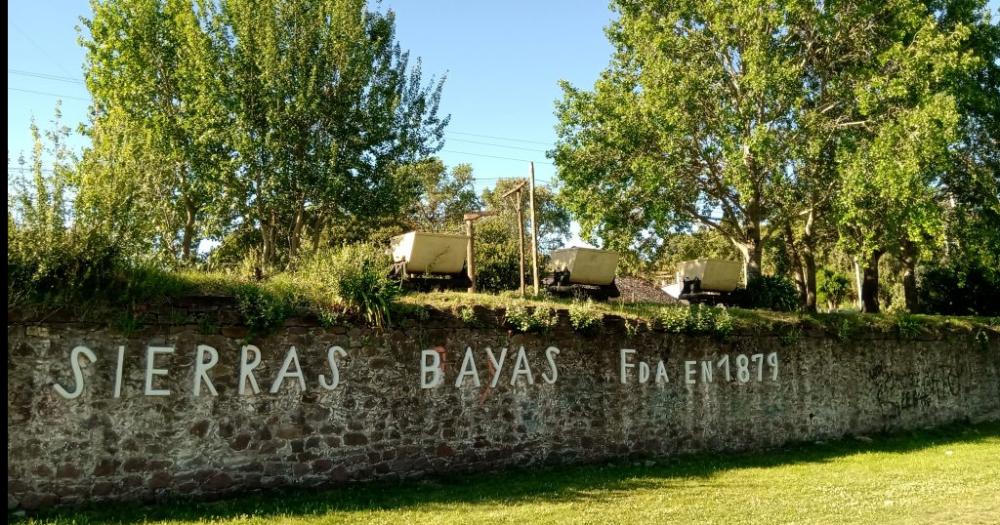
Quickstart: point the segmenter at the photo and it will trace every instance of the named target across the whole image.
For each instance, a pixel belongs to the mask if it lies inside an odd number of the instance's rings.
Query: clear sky
[[[528,175],[528,160],[536,161],[536,177],[540,182],[552,180],[555,170],[543,153],[554,144],[554,101],[561,96],[557,83],[562,78],[578,85],[590,85],[608,62],[611,50],[602,30],[613,17],[605,1],[562,0],[508,1],[385,0],[378,9],[394,9],[397,15],[397,35],[401,45],[422,59],[425,78],[447,74],[441,110],[452,117],[441,156],[448,165],[466,162],[473,165],[479,189],[493,185],[496,178]],[[8,3],[8,149],[10,161],[15,163],[20,152],[30,153],[29,119],[34,116],[43,127],[52,118],[55,102],[61,98],[65,123],[74,125],[86,119],[89,96],[82,82],[83,49],[76,42],[79,16],[89,16],[89,2],[78,0],[15,0]],[[73,142],[82,146],[82,137]]]

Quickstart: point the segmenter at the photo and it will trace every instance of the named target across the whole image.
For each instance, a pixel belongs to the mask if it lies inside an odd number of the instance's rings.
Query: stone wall
[[[433,474],[551,463],[575,463],[703,451],[731,451],[780,446],[784,443],[921,427],[971,419],[996,419],[1000,410],[1000,343],[994,332],[986,342],[963,333],[921,340],[900,340],[888,335],[862,334],[846,342],[807,332],[794,337],[735,333],[724,338],[683,336],[626,326],[620,319],[608,319],[592,333],[574,333],[563,312],[558,327],[541,334],[514,334],[500,323],[502,313],[478,309],[476,322],[468,324],[443,312],[432,312],[385,331],[349,326],[323,327],[307,320],[292,320],[272,336],[250,339],[229,305],[197,301],[158,312],[130,333],[66,318],[8,320],[8,507],[25,509],[102,500],[146,500],[180,495],[206,496],[291,485],[320,486],[362,480],[416,478]],[[75,378],[70,356],[76,350],[81,388]],[[261,363],[250,370],[255,353],[248,343],[260,350]],[[240,393],[241,368],[249,370]],[[261,391],[255,394],[250,374]]]

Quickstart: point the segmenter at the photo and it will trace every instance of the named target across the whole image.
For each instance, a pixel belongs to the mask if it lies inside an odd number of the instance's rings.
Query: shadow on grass
[[[277,516],[305,517],[322,515],[331,512],[363,512],[393,510],[432,505],[552,502],[606,499],[621,491],[664,486],[665,481],[709,477],[722,471],[746,468],[764,468],[806,463],[823,463],[839,457],[862,453],[905,453],[952,443],[974,443],[1000,435],[1000,421],[974,425],[962,424],[936,429],[879,436],[871,440],[850,438],[832,443],[795,445],[765,452],[721,455],[700,454],[659,461],[648,467],[649,462],[622,461],[598,465],[523,468],[500,472],[448,476],[422,482],[376,482],[333,489],[289,489],[233,497],[212,502],[175,499],[147,505],[133,503],[93,505],[79,509],[65,509],[46,511],[32,517],[44,523],[107,524],[115,523],[130,524],[164,520],[204,520],[255,517],[265,519]]]

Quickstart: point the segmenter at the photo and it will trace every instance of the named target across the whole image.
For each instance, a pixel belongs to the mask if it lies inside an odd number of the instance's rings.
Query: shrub
[[[923,271],[918,282],[918,304],[928,313],[955,315],[969,315],[992,316],[1000,315],[1000,270],[986,268],[978,264],[965,264],[958,261],[947,265],[935,266]]]
[[[360,314],[370,323],[380,327],[390,320],[390,308],[394,299],[402,292],[397,283],[389,277],[391,258],[382,250],[370,244],[345,245],[341,248],[320,251],[306,259],[296,274],[297,279],[315,287],[339,301],[345,308]]]
[[[558,321],[558,317],[554,310],[549,308],[535,307],[531,307],[521,304],[512,304],[507,306],[505,317],[506,322],[520,332],[543,331],[554,327]]]
[[[520,269],[519,262],[517,238],[512,235],[509,226],[497,217],[478,221],[476,228],[475,251],[477,288],[483,291],[495,293],[506,290],[518,288],[520,282],[519,273]]]
[[[30,228],[11,228],[9,223],[8,238],[8,304],[17,304],[23,302],[46,302],[54,304],[63,304],[85,299],[105,296],[108,292],[123,295],[129,292],[128,284],[133,278],[131,269],[117,249],[101,236],[72,231],[60,232],[56,235]]]
[[[462,320],[463,323],[467,325],[473,325],[477,324],[476,314],[473,308],[469,306],[463,306],[458,308],[456,312],[457,317]]]
[[[592,301],[588,300],[587,302],[581,302],[577,301],[570,305],[568,311],[570,322],[574,329],[580,331],[586,331],[591,330],[597,326],[602,318],[602,315],[594,309]]]
[[[665,307],[658,312],[657,319],[663,329],[669,332],[677,333],[727,335],[733,328],[733,318],[726,309],[700,305],[692,305],[688,307]]]
[[[734,303],[739,306],[745,308],[767,309],[777,311],[792,311],[797,309],[799,304],[799,295],[794,283],[785,277],[762,275],[751,280],[744,289],[740,289],[734,292]]]
[[[245,283],[236,287],[235,292],[238,308],[246,325],[255,333],[268,333],[281,326],[292,310],[290,298],[267,289],[255,283]]]
[[[817,274],[817,299],[819,303],[826,304],[829,310],[833,310],[845,301],[852,294],[851,279],[845,275],[823,267]]]

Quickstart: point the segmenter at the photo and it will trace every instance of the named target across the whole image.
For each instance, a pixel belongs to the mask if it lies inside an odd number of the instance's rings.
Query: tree
[[[160,189],[148,205],[159,207],[163,213],[156,218],[161,248],[186,264],[194,258],[196,241],[207,234],[206,221],[222,190],[220,183],[227,172],[230,157],[225,145],[228,114],[222,102],[222,74],[217,53],[203,28],[212,19],[213,3],[182,0],[91,0],[92,18],[81,20],[88,33],[79,40],[86,50],[85,79],[94,102],[91,129],[100,128],[107,134],[115,126],[119,133],[143,137],[143,156],[149,161],[137,167],[137,171],[124,173],[118,165],[120,151],[93,150],[89,155],[104,163],[88,162],[90,170],[115,170],[117,175],[95,177],[95,181],[113,181],[122,176],[137,179],[151,178]],[[115,146],[115,140],[95,140],[92,147]]]
[[[370,224],[398,219],[419,190],[419,183],[400,178],[400,167],[424,160],[439,148],[448,118],[437,115],[443,80],[423,83],[419,61],[414,65],[396,41],[394,14],[369,11],[364,0],[283,1],[93,0],[93,17],[82,22],[88,33],[80,39],[87,51],[86,80],[95,102],[90,131],[94,144],[87,156],[91,180],[134,189],[160,211],[149,216],[159,239],[152,244],[185,263],[194,259],[199,239],[213,238],[238,249],[236,257],[252,256],[259,267],[290,264],[297,259],[304,243],[341,242],[330,237],[342,223]]]
[[[226,50],[227,90],[235,120],[233,130],[235,153],[242,167],[235,174],[237,226],[260,231],[262,264],[295,260],[304,234],[308,229],[316,239],[335,222],[360,222],[381,216],[398,216],[410,201],[412,187],[395,177],[398,167],[425,158],[440,148],[443,130],[448,120],[437,115],[443,80],[423,85],[419,61],[411,69],[408,56],[395,41],[394,14],[366,11],[364,0],[276,1],[225,0],[221,4],[221,28],[216,36]]]
[[[714,229],[731,241],[742,254],[750,278],[760,274],[762,243],[775,229],[764,227],[775,218],[778,197],[788,184],[789,137],[794,134],[802,65],[792,40],[787,37],[786,2],[635,2],[622,0],[614,3],[621,15],[606,32],[617,50],[612,62],[589,93],[563,83],[564,99],[557,105],[559,142],[553,155],[564,183],[563,199],[580,220],[585,234],[596,234],[613,246],[624,248],[645,239],[662,239],[676,229],[696,222]]]
[[[417,181],[420,193],[414,200],[409,216],[410,228],[423,231],[458,233],[464,231],[463,214],[477,210],[482,206],[473,186],[474,181],[471,164],[460,164],[452,167],[450,172],[439,158],[432,158],[425,161],[400,167],[400,179]]]
[[[943,216],[940,204],[940,176],[948,162],[949,149],[956,139],[960,115],[947,81],[957,72],[974,65],[977,57],[961,50],[961,44],[969,35],[968,27],[958,26],[952,31],[943,30],[920,6],[914,6],[909,17],[900,17],[899,32],[906,36],[878,56],[883,69],[856,87],[859,113],[864,124],[842,142],[842,186],[837,203],[843,247],[858,258],[862,276],[860,290],[862,312],[878,312],[878,261],[885,253],[899,250],[909,271],[904,278],[908,306],[912,308],[916,294],[914,265],[921,249],[938,243],[943,233]]]
[[[568,212],[556,202],[555,194],[547,187],[538,184],[535,188],[535,206],[538,223],[538,239],[540,251],[550,251],[559,247],[570,234],[570,217]],[[508,225],[516,240],[517,231],[516,214],[517,205],[514,196],[500,198],[524,179],[499,179],[494,187],[483,191],[482,200],[488,209],[499,212],[503,221]],[[525,223],[526,253],[530,253],[530,232],[532,227],[528,211],[529,207],[529,193],[526,184],[520,196]]]

